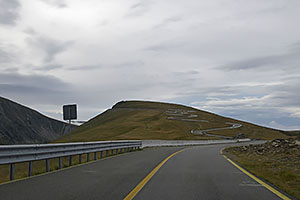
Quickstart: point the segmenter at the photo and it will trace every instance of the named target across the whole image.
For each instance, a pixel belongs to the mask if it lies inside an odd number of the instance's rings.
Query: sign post
[[[69,142],[71,142],[71,120],[73,119],[77,119],[77,105],[75,104],[71,104],[73,105],[64,105],[63,108],[63,118],[64,120],[68,120],[69,124]]]

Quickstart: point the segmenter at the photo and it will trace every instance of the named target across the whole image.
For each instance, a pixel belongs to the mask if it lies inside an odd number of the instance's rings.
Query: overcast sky
[[[35,109],[46,115],[62,120],[61,112],[63,104],[78,103],[78,115],[80,120],[88,120],[121,100],[148,100],[170,102],[193,106],[197,108],[227,116],[285,130],[300,129],[300,0],[184,0],[19,0],[0,0],[0,95]]]

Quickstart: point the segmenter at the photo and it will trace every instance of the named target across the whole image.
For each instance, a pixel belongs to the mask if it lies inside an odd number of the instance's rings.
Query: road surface
[[[133,199],[187,199],[191,200],[196,199],[206,199],[210,200],[222,199],[226,200],[239,199],[247,200],[254,199],[262,199],[273,200],[280,199],[274,194],[241,172],[224,158],[219,152],[225,145],[205,145],[207,146],[181,147],[171,147],[149,148],[141,151],[124,154],[106,159],[44,175],[31,178],[6,184],[0,185],[0,199],[10,200],[11,199],[26,199],[30,200],[41,199],[45,200],[50,199],[62,200],[75,199],[111,199],[115,200],[125,198],[156,166],[173,153],[183,149],[185,150],[170,158],[145,185],[136,195]]]

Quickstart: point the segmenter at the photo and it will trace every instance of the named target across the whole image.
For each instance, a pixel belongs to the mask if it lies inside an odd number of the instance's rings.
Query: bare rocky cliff
[[[0,144],[19,144],[40,143],[44,143],[52,141],[62,136],[68,132],[68,128],[67,124],[57,120],[52,119],[43,115],[36,111],[26,107],[7,99],[0,97]]]

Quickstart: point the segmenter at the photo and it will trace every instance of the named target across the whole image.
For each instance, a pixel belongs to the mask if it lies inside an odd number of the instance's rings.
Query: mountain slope
[[[0,144],[13,144],[36,143],[43,143],[47,142],[52,141],[63,135],[68,131],[67,124],[47,117],[31,109],[16,103],[10,100],[0,97]]]
[[[287,138],[283,131],[275,130],[240,121],[228,118],[182,105],[153,102],[137,101],[122,101],[113,106],[112,108],[97,116],[75,130],[72,134],[72,141],[79,141],[113,140],[122,139],[217,139],[217,137],[211,137],[203,135],[195,135],[191,134],[191,130],[202,130],[216,128],[230,127],[234,123],[242,125],[241,127],[232,129],[209,131],[210,134],[222,135],[231,137],[241,133],[250,138],[264,139],[281,138]],[[59,142],[67,141],[68,137],[63,137],[56,141]]]

